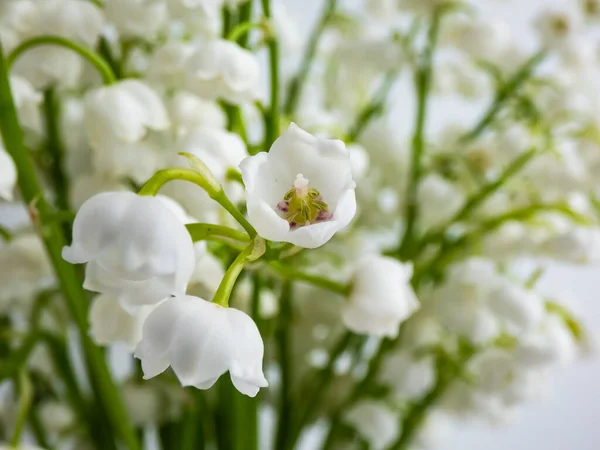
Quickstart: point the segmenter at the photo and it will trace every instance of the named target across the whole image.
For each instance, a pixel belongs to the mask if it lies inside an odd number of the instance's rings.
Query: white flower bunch
[[[546,293],[539,279],[552,260],[579,266],[600,261],[600,99],[597,95],[598,65],[590,42],[600,10],[596,1],[581,2],[581,8],[542,11],[532,24],[540,49],[528,54],[506,24],[477,14],[475,2],[452,0],[371,0],[349,12],[329,0],[304,46],[292,17],[278,0],[5,0],[0,8],[0,435],[10,437],[10,448],[145,448],[138,430],[155,430],[163,449],[212,448],[223,450],[294,449],[313,426],[318,428],[312,448],[431,449],[451,418],[486,417],[497,422],[541,395],[554,367],[572,362],[592,348],[593,339],[565,294]],[[405,89],[414,89],[414,125],[405,131]],[[491,102],[472,124],[460,112],[474,101]],[[260,415],[277,415],[269,428],[258,433]],[[457,102],[454,115],[436,112],[447,101]],[[538,269],[523,270],[522,259]],[[432,127],[432,116],[445,118]]]

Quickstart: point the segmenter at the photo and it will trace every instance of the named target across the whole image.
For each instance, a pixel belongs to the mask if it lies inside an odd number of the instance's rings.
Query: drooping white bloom
[[[161,131],[169,128],[169,121],[167,112],[160,97],[151,88],[141,81],[129,79],[114,84],[93,89],[88,92],[85,99],[85,119],[86,129],[92,146],[100,150],[109,149],[116,141],[131,143],[139,141],[147,134],[148,130]]]
[[[183,91],[179,91],[168,103],[168,108],[170,116],[175,132],[179,135],[184,135],[199,127],[206,127],[222,129],[226,126],[226,116],[221,107],[215,102],[207,101],[190,93]]]
[[[139,306],[155,304],[169,295],[184,293],[194,268],[195,262],[193,243],[183,223],[161,198],[140,196],[129,192],[106,192],[92,197],[81,207],[74,221],[72,246],[63,248],[63,258],[73,264],[87,263],[84,288],[118,298],[124,308],[134,312]]]
[[[0,291],[0,309],[3,310],[14,301],[16,306],[28,305],[37,292],[52,287],[55,282],[53,268],[46,254],[40,237],[33,233],[17,234],[6,246],[0,246],[0,283],[2,287]]]
[[[108,345],[116,343],[123,343],[132,351],[142,338],[142,326],[146,318],[154,308],[151,306],[140,307],[139,310],[132,314],[123,309],[118,299],[102,294],[95,297],[90,308],[89,313],[90,333],[95,342],[100,345]]]
[[[355,184],[352,179],[350,158],[347,150],[341,141],[318,138],[291,124],[284,134],[275,141],[269,153],[261,153],[248,157],[241,162],[240,167],[246,188],[248,213],[249,220],[262,238],[278,242],[288,242],[306,248],[315,248],[324,244],[338,231],[346,227],[354,216],[356,211]]]
[[[347,328],[355,332],[393,338],[397,336],[400,324],[414,313],[419,307],[419,303],[410,284],[410,279],[412,275],[412,268],[410,264],[403,264],[392,258],[375,255],[370,255],[362,258],[357,264],[351,284],[351,291],[347,302],[342,311],[342,319]]]
[[[122,38],[128,39],[135,38],[150,39],[156,36],[166,23],[167,17],[167,6],[163,0],[109,0],[104,2],[104,8],[107,19],[114,25]]]
[[[218,35],[221,30],[223,0],[167,0],[169,11],[172,17],[182,20],[190,30],[192,32],[211,37]]]
[[[397,438],[399,431],[399,422],[398,414],[393,411],[382,402],[374,400],[363,400],[355,405],[355,406],[344,414],[344,421],[355,428],[359,435],[375,450],[382,450],[387,448]]]
[[[40,418],[46,429],[54,433],[60,434],[66,431],[76,423],[76,417],[72,409],[67,404],[53,400],[49,400],[42,403],[39,407],[39,412]]]
[[[583,264],[596,263],[600,261],[600,232],[597,228],[577,227],[573,227],[550,238],[544,245],[543,252],[556,259],[570,262],[578,264]]]
[[[465,198],[465,193],[455,184],[435,173],[424,177],[419,184],[417,194],[418,201],[421,206],[420,211],[420,219],[423,227],[431,228],[440,225],[449,220],[460,208],[464,204]]]
[[[535,328],[541,321],[544,315],[544,306],[542,298],[535,293],[519,286],[507,280],[502,280],[491,291],[489,299],[489,306],[506,330],[507,332],[517,335]]]
[[[161,84],[168,88],[179,89],[183,88],[185,84],[186,70],[186,63],[188,59],[194,52],[194,45],[190,43],[175,41],[177,42],[169,42],[155,50],[152,55],[149,63],[148,74],[148,78],[153,81]]]
[[[233,42],[221,39],[214,39],[199,45],[191,56],[187,59],[186,70],[186,85],[189,90],[208,100],[223,99],[236,104],[254,100],[259,96],[261,87],[260,82],[260,66],[256,56]]]
[[[482,60],[494,60],[495,57],[504,50],[511,40],[510,27],[506,23],[495,20],[478,19],[462,20],[451,23],[448,39],[460,49],[474,58]]]
[[[229,371],[233,384],[241,393],[253,397],[258,393],[259,388],[269,386],[262,370],[264,347],[260,334],[256,325],[248,315],[236,309],[223,307],[197,297],[180,295],[167,300],[156,308],[149,316],[143,326],[143,337],[136,349],[135,356],[141,360],[145,380],[154,377],[171,366],[183,386],[194,386],[199,389],[207,389],[214,385],[221,375]]]
[[[14,162],[11,156],[0,146],[0,198],[10,201],[13,199],[13,193],[17,180],[17,170]]]
[[[25,79],[16,75],[10,76],[10,83],[16,108],[17,109],[20,123],[23,127],[38,133],[42,133],[42,124],[40,110],[40,105],[43,99],[42,94],[34,89],[32,85]]]
[[[401,400],[410,401],[418,400],[432,389],[436,380],[436,372],[435,361],[432,356],[427,356],[417,359],[408,352],[402,351],[390,355],[384,362],[380,375],[380,379],[392,388],[394,395]]]
[[[3,50],[6,52],[12,51],[24,38],[32,33],[35,28],[38,15],[37,2],[30,0],[8,0],[0,4],[0,37],[2,41]]]
[[[552,364],[564,364],[572,361],[577,353],[577,348],[576,343],[571,332],[567,327],[562,318],[555,314],[547,315],[537,329],[530,333],[520,339],[516,352],[517,359],[523,364],[532,367],[546,366]]]

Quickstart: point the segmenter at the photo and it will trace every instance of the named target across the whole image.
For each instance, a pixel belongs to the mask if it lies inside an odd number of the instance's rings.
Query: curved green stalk
[[[16,377],[15,382],[18,387],[19,397],[19,404],[16,423],[11,442],[11,447],[18,448],[20,441],[22,432],[24,428],[33,399],[33,387],[25,369],[22,368],[19,372],[18,377]]]
[[[300,281],[308,283],[322,288],[346,297],[350,293],[351,286],[349,285],[337,282],[318,275],[315,275],[302,272],[292,267],[283,265],[275,261],[270,261],[269,264],[279,275],[286,279]]]
[[[247,234],[229,227],[219,225],[202,223],[194,223],[185,225],[194,242],[214,238],[218,239],[223,238],[233,239],[233,240],[247,243],[249,242],[249,238]]]
[[[246,231],[252,239],[257,235],[256,231],[243,215],[228,198],[221,187],[212,176],[194,169],[178,168],[172,168],[159,171],[149,179],[139,191],[139,195],[156,195],[162,186],[171,181],[176,180],[188,181],[197,185],[206,191],[208,195],[230,213]]]
[[[139,446],[136,435],[130,424],[118,390],[114,384],[102,352],[91,340],[88,333],[87,315],[88,299],[82,287],[82,282],[75,268],[62,259],[62,248],[67,244],[59,224],[52,220],[54,212],[46,201],[33,164],[24,143],[24,135],[19,123],[16,109],[9,82],[8,69],[0,44],[0,117],[0,131],[6,149],[13,159],[17,168],[19,188],[23,199],[29,209],[31,219],[44,242],[47,253],[52,264],[71,314],[78,328],[90,381],[103,417],[124,440],[130,450],[138,450]]]
[[[51,45],[60,46],[71,50],[77,53],[93,65],[102,77],[105,84],[113,84],[116,80],[115,75],[106,61],[99,55],[95,52],[71,40],[58,36],[38,36],[25,41],[15,48],[10,54],[7,59],[7,65],[10,69],[19,56],[29,49],[40,46],[47,45]]]

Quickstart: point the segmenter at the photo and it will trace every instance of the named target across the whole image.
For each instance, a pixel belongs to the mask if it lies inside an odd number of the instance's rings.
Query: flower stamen
[[[277,210],[281,216],[289,222],[291,229],[310,225],[316,223],[326,221],[331,219],[333,215],[329,210],[328,204],[324,201],[319,191],[309,187],[309,180],[302,175],[298,173],[291,189],[285,194],[284,199],[277,204]]]

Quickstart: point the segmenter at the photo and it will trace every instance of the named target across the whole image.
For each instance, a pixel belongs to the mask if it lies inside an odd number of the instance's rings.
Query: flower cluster
[[[579,266],[600,261],[600,137],[595,82],[599,71],[593,35],[600,13],[598,2],[584,1],[566,10],[542,10],[533,22],[538,48],[528,52],[506,24],[477,14],[475,2],[455,0],[365,0],[359,9],[328,0],[305,46],[284,6],[275,0],[5,0],[0,6],[0,298],[0,341],[0,437],[9,436],[11,449],[33,438],[41,448],[142,448],[137,429],[156,430],[164,448],[295,449],[311,429],[320,440],[310,448],[434,449],[442,426],[455,418],[483,417],[501,421],[541,394],[552,369],[588,353],[594,342],[565,293],[546,292],[540,279],[554,260]],[[407,131],[398,109],[407,105],[398,86],[414,90],[414,125]],[[258,418],[271,413],[279,417],[258,439]],[[432,124],[451,96],[456,112]],[[485,102],[490,102],[479,117],[470,114]]]

